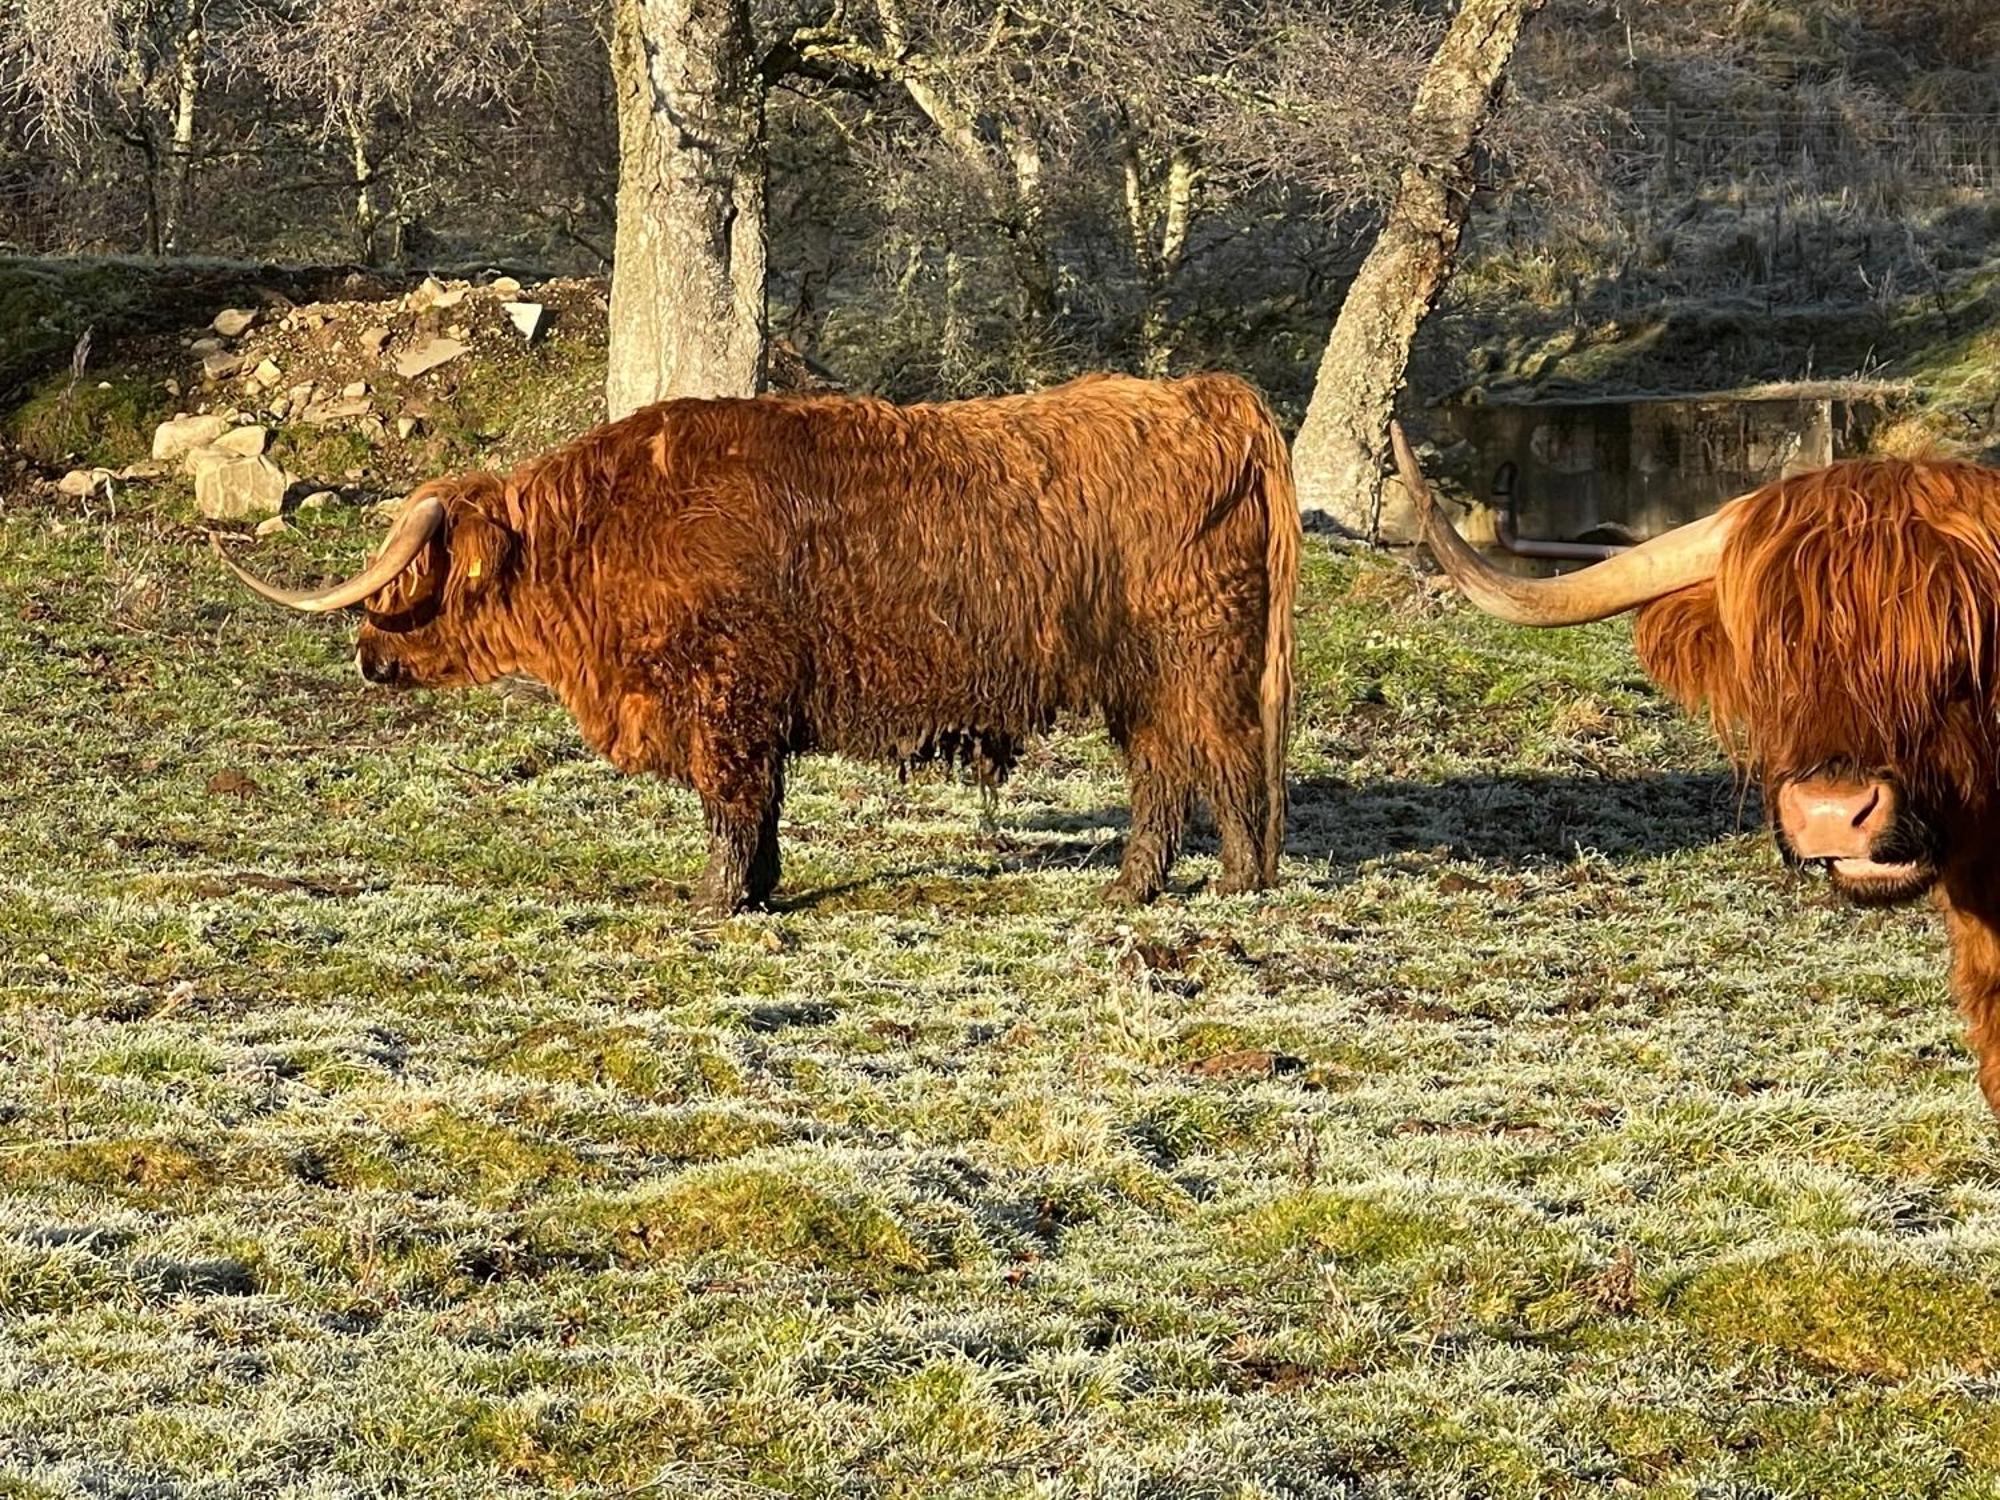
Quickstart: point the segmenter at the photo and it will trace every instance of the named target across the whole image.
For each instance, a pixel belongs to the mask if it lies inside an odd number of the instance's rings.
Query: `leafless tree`
[[[1322,359],[1311,402],[1293,448],[1301,508],[1328,513],[1346,528],[1375,539],[1379,532],[1382,458],[1391,406],[1402,379],[1417,326],[1440,292],[1450,271],[1472,193],[1472,155],[1525,22],[1544,0],[1464,0],[1424,74],[1411,112],[1416,139],[1375,246],[1349,288]]]
[[[139,156],[145,186],[147,247],[156,255],[182,249],[183,220],[195,161],[198,106],[207,68],[210,0],[111,0],[93,5],[71,0],[14,0],[0,9],[0,54],[11,62],[8,78],[17,102],[31,107],[46,137],[73,152],[93,130],[108,129]]]
[[[545,7],[525,6],[514,0],[266,0],[247,15],[234,40],[230,61],[316,114],[325,137],[339,141],[350,169],[355,241],[360,258],[370,264],[395,251],[393,214],[387,224],[380,192],[382,131],[392,116],[410,117],[455,104],[505,108],[514,88],[535,64]]]
[[[953,298],[986,247],[1005,265],[1017,324],[1047,355],[1018,366],[1029,379],[1074,362],[1078,313],[1094,313],[1105,287],[1087,280],[1076,234],[1100,215],[1124,249],[1116,280],[1135,289],[1132,340],[1140,367],[1163,372],[1173,361],[1172,305],[1176,283],[1198,243],[1201,218],[1280,178],[1297,183],[1296,167],[1280,164],[1270,138],[1287,127],[1318,141],[1337,111],[1312,107],[1293,86],[1326,81],[1328,67],[1292,65],[1292,49],[1366,36],[1370,52],[1353,51],[1354,68],[1392,91],[1398,70],[1367,65],[1400,47],[1415,58],[1410,7],[1311,0],[1217,6],[1193,0],[1139,0],[1112,7],[1086,0],[858,0],[790,32],[773,51],[776,74],[872,94],[877,135],[875,179],[896,202],[898,227],[911,237],[911,267],[927,261]],[[1356,179],[1381,172],[1368,149],[1329,150],[1318,144],[1324,209],[1364,198]],[[1344,139],[1354,143],[1382,112],[1357,99]]]

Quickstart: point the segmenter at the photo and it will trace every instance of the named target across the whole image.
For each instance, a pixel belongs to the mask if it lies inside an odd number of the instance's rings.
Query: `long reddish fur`
[[[913,406],[834,396],[669,401],[608,425],[504,478],[477,473],[425,487],[447,504],[450,538],[409,585],[442,601],[435,623],[401,633],[377,628],[412,599],[374,600],[362,650],[393,653],[418,682],[482,681],[517,672],[545,680],[573,711],[586,738],[617,765],[685,780],[703,795],[712,830],[711,877],[745,819],[768,821],[775,851],[775,793],[786,754],[809,749],[896,760],[958,754],[1002,773],[1021,742],[1064,712],[1101,711],[1132,764],[1135,821],[1118,893],[1143,900],[1163,881],[1189,796],[1205,791],[1223,823],[1226,874],[1236,886],[1274,880],[1284,825],[1283,772],[1293,693],[1292,612],[1300,532],[1284,437],[1252,388],[1225,375],[1156,382],[1099,375],[1030,396]],[[1254,807],[1258,826],[1235,838],[1232,823]],[[707,895],[729,905],[728,881]]]
[[[1759,769],[1767,784],[1829,764],[1890,771],[1925,803],[1944,811],[1945,858],[1936,895],[1954,944],[1953,990],[1967,1022],[1986,1099],[2000,1113],[2000,659],[2000,471],[1953,461],[1856,460],[1776,481],[1749,497],[1712,581],[1656,601],[1638,616],[1635,641],[1649,673],[1684,705],[1706,707],[1738,764]]]

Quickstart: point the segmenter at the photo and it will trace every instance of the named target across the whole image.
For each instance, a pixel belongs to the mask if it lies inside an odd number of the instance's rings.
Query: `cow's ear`
[[[503,524],[477,509],[467,509],[454,518],[447,545],[449,559],[445,598],[448,607],[480,597],[506,573],[516,549],[516,535]]]
[[[1720,619],[1714,583],[1709,582],[1673,593],[1642,608],[1636,620],[1634,638],[1641,665],[1666,694],[1688,710],[1707,708],[1720,728],[1735,728],[1743,724],[1743,690],[1737,679],[1735,654]]]

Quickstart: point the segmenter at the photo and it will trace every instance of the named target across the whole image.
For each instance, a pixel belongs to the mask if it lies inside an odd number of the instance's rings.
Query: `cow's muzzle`
[[[393,657],[371,652],[364,648],[357,652],[357,666],[364,679],[371,683],[382,686],[395,686],[403,680],[403,666]]]
[[[1910,899],[1927,890],[1937,880],[1937,866],[1896,782],[1884,776],[1815,775],[1787,780],[1779,787],[1774,804],[1774,819],[1781,848],[1796,862],[1824,866],[1836,892],[1863,904],[1889,904]]]

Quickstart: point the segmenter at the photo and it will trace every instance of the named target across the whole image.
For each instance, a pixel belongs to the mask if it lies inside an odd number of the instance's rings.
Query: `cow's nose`
[[[1861,781],[1827,778],[1810,778],[1786,782],[1777,795],[1778,824],[1789,847],[1801,860],[1869,858],[1879,837],[1891,827],[1896,817],[1896,793],[1893,784],[1879,778]]]
[[[375,656],[365,653],[357,653],[357,663],[361,674],[367,681],[379,685],[390,685],[396,682],[400,674],[400,665],[392,658]]]

